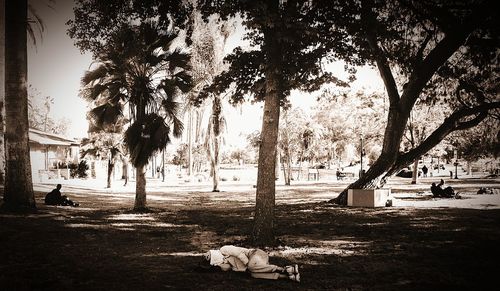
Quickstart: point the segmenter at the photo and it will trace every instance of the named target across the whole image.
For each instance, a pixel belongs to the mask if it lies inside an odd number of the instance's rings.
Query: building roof
[[[29,131],[29,142],[32,143],[42,145],[70,146],[75,145],[75,146],[79,145],[79,143],[73,139],[69,139],[63,136],[55,134],[49,133],[34,129],[30,128]]]

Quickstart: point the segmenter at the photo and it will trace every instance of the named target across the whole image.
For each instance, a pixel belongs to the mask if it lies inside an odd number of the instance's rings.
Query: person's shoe
[[[285,267],[285,271],[290,275],[294,274],[298,274],[299,272],[299,268],[297,264],[293,265],[295,266],[287,266]]]
[[[298,273],[296,274],[289,275],[289,277],[292,281],[299,282],[300,282],[300,274]]]

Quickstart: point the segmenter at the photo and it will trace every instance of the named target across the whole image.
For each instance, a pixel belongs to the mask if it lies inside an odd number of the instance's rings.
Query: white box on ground
[[[347,206],[368,207],[382,207],[386,206],[387,199],[390,199],[391,189],[348,189]]]

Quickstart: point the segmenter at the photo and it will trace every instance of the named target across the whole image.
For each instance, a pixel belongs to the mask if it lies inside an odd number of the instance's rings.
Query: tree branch
[[[428,33],[426,37],[419,48],[414,58],[414,66],[418,68],[421,64],[423,60],[423,53],[429,42],[432,38],[433,37],[432,33]]]
[[[388,95],[391,106],[397,106],[400,100],[400,96],[398,92],[396,83],[387,59],[382,49],[378,46],[376,38],[376,34],[373,30],[376,19],[373,13],[370,9],[372,5],[372,1],[364,0],[362,1],[361,20],[362,24],[363,22],[365,33],[365,37],[375,58],[376,63],[380,74],[384,82]]]
[[[444,37],[425,58],[417,69],[412,73],[401,97],[404,106],[403,107],[410,111],[420,94],[423,88],[436,72],[465,42],[467,38],[480,24],[484,19],[484,15],[488,12],[487,5],[483,4],[479,6],[469,18]]]
[[[484,103],[471,108],[467,107],[464,107],[454,112],[430,135],[416,147],[409,151],[398,156],[397,160],[393,167],[397,167],[400,168],[408,165],[416,159],[430,150],[444,139],[448,135],[453,131],[469,129],[477,125],[487,117],[489,111],[491,110],[500,108],[500,101],[498,102]],[[471,120],[459,122],[461,119],[472,115],[477,115]]]

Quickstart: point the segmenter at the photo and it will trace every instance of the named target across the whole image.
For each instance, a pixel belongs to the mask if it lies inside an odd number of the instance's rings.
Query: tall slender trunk
[[[281,164],[283,168],[283,173],[284,177],[285,185],[290,186],[291,184],[291,174],[292,176],[291,169],[291,160],[286,150],[285,152],[285,157],[282,157],[281,160]]]
[[[114,161],[113,163],[112,159],[108,159],[108,163],[107,178],[107,188],[111,188],[112,184],[112,177],[114,169]]]
[[[279,180],[280,173],[279,169],[280,170],[281,159],[280,158],[280,151],[278,145],[276,145],[277,149],[276,149],[275,166],[276,167],[275,172],[275,179],[278,180]]]
[[[33,189],[29,148],[28,129],[29,131],[28,114],[27,73],[27,0],[19,0],[17,1],[6,1],[5,6],[5,91],[6,124],[5,128],[6,162],[6,177],[4,195],[5,207],[19,209],[36,209]]]
[[[124,186],[126,186],[128,182],[129,175],[128,170],[128,163],[126,159],[126,158],[123,157],[121,158],[122,162],[122,179],[124,179]]]
[[[412,176],[412,180],[411,184],[416,184],[418,179],[418,159],[419,158],[415,159],[413,163]]]
[[[135,211],[142,211],[146,209],[147,209],[146,200],[146,178],[145,173],[146,167],[144,166],[138,166],[136,169],[136,192],[134,208]]]
[[[189,118],[188,123],[188,171],[188,176],[191,177],[193,173],[193,151],[192,146],[193,148],[192,140],[193,122],[192,109],[193,108],[189,109],[188,118]]]
[[[210,159],[211,169],[210,175],[213,179],[213,192],[219,192],[219,174],[221,134],[221,119],[222,109],[221,100],[219,96],[214,96],[212,104],[212,110],[211,115],[208,126],[206,139],[205,144],[207,151],[207,153]]]
[[[4,108],[5,100],[5,0],[0,0],[0,184],[4,185],[5,181],[5,154],[4,131],[4,126],[5,106]]]
[[[220,161],[219,154],[219,139],[221,139],[217,136],[214,137],[213,145],[214,149],[213,150],[213,155],[211,159],[212,172],[213,182],[213,192],[218,192],[219,190],[219,165]]]

